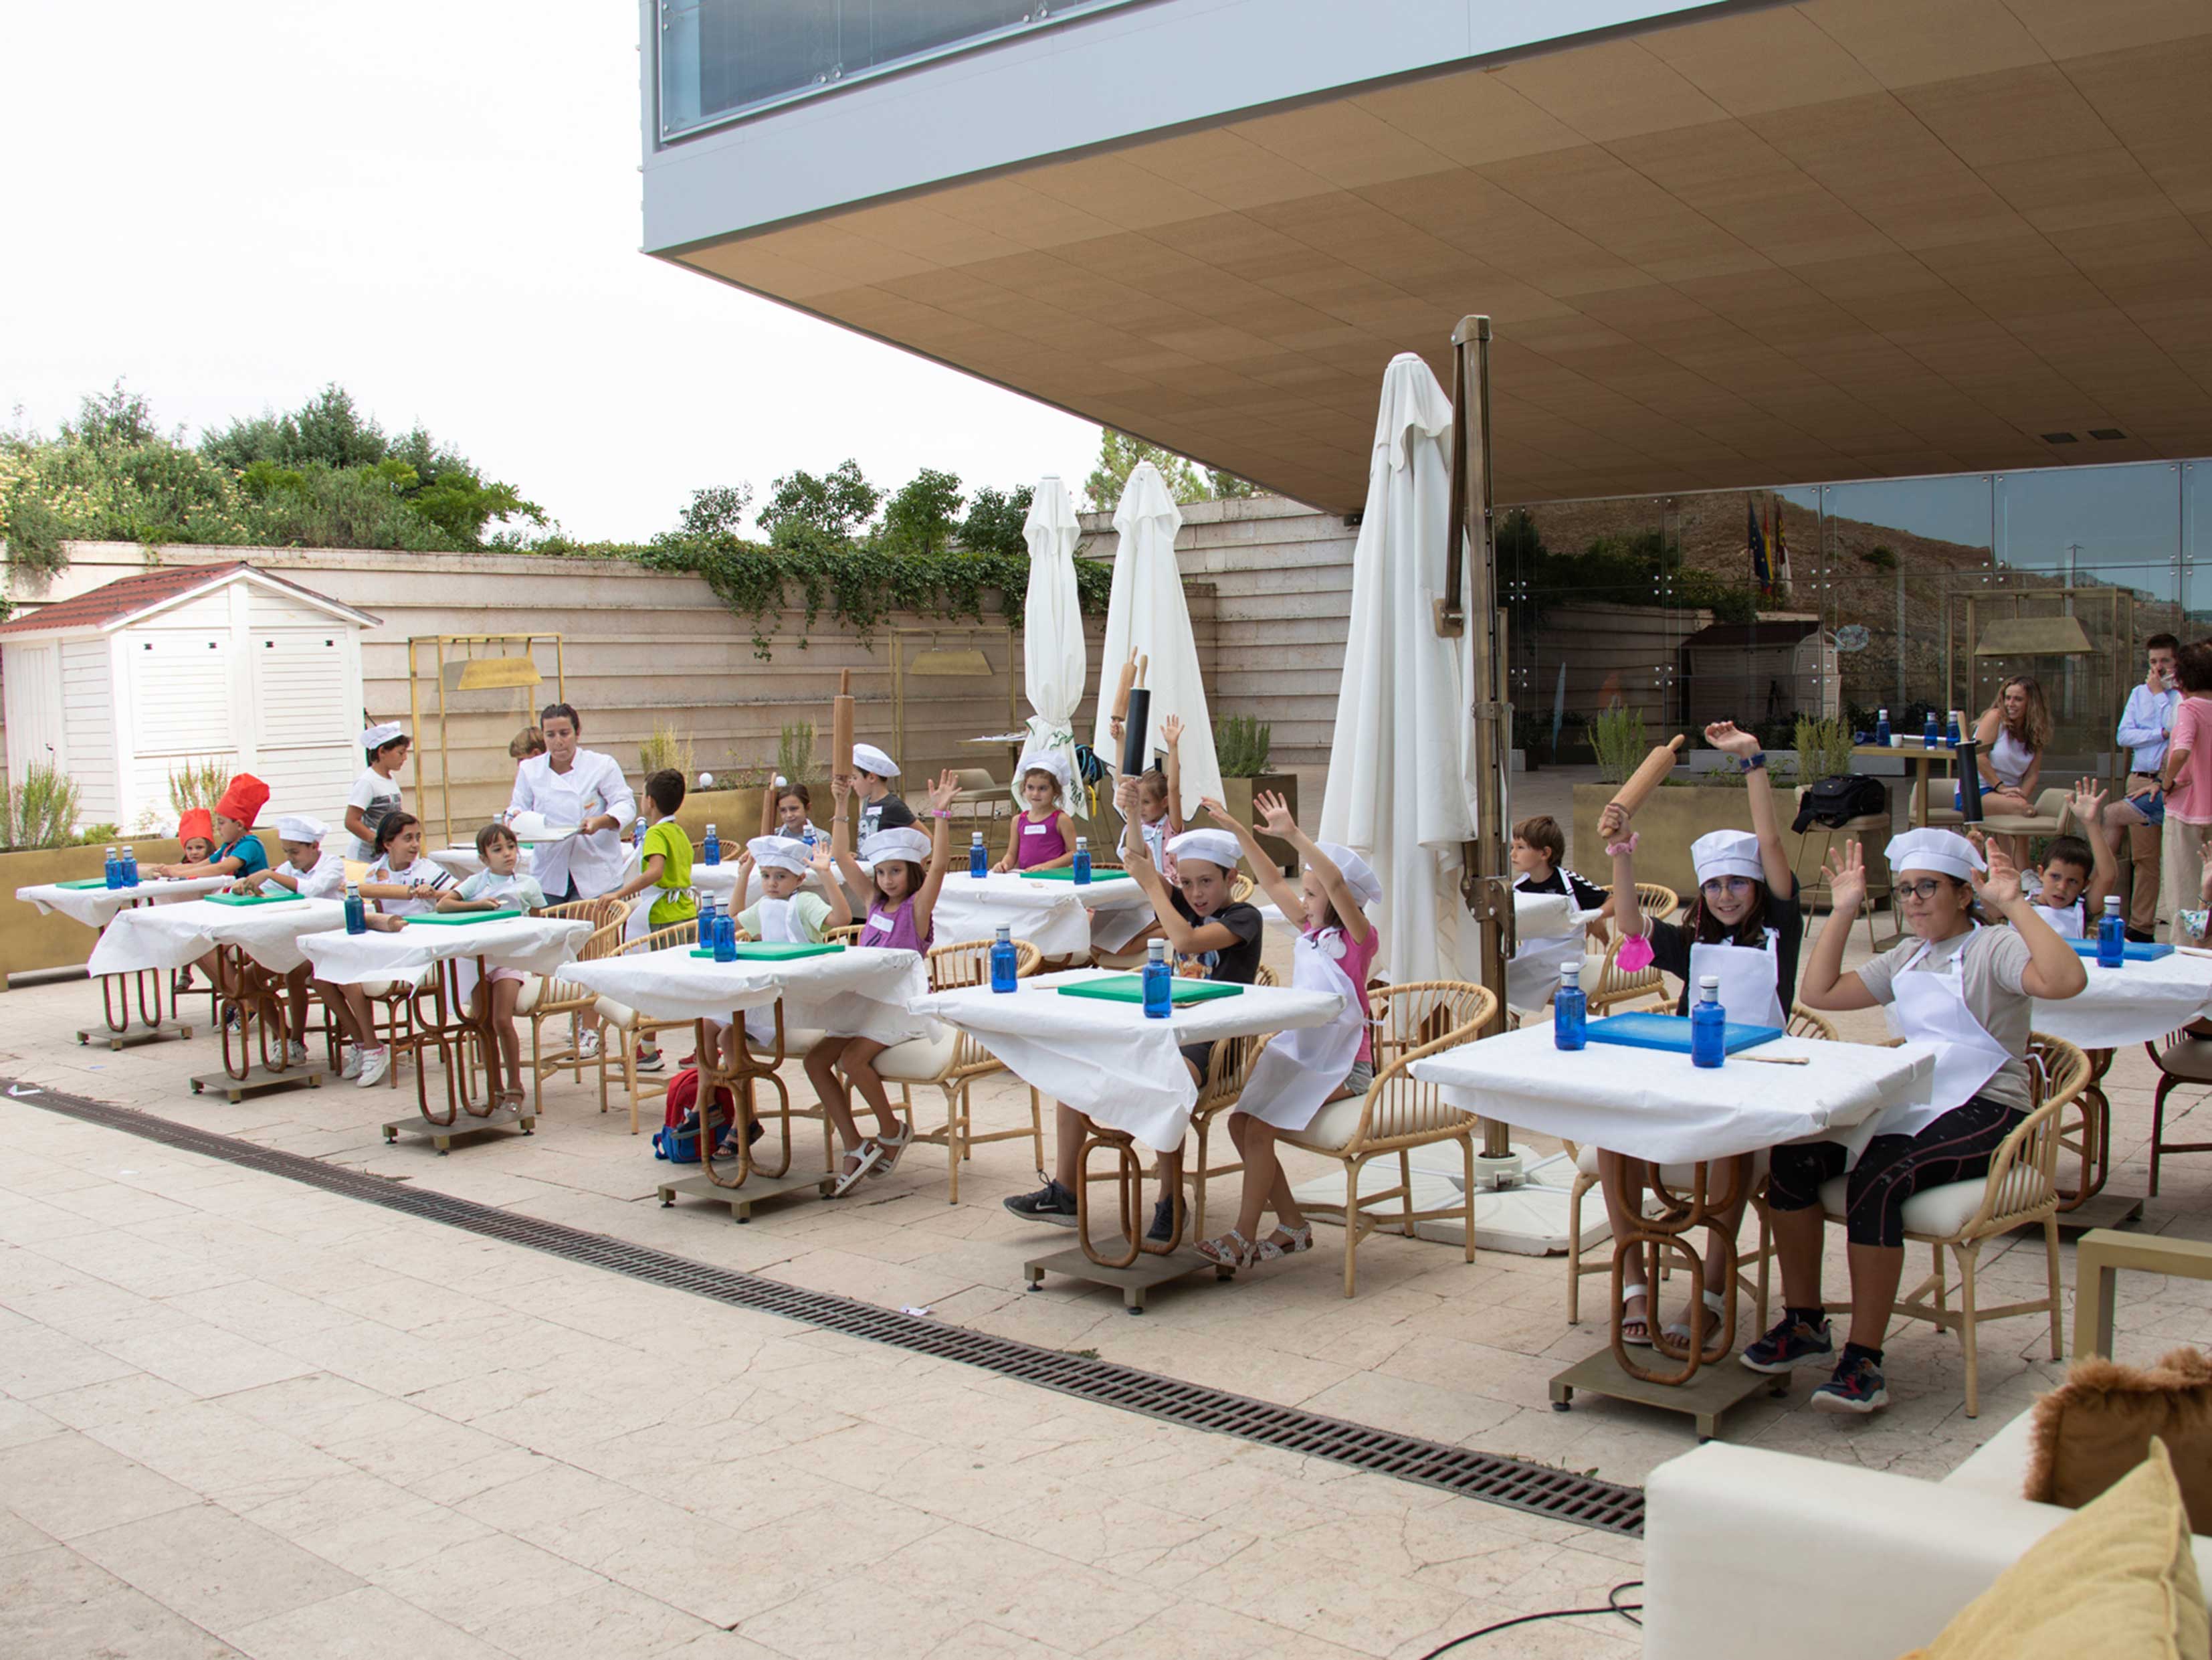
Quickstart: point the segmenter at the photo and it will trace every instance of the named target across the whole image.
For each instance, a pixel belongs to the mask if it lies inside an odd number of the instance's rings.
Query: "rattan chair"
[[[563,976],[527,976],[518,998],[516,1013],[530,1019],[533,1112],[542,1116],[544,1079],[565,1070],[580,1085],[584,1062],[578,1048],[574,1018],[592,1006],[595,998],[590,991]],[[547,907],[543,916],[592,921],[596,926],[578,954],[578,960],[592,960],[617,954],[632,908],[627,901],[611,898],[593,898]],[[549,1052],[544,1039],[547,1025],[563,1017],[571,1020],[568,1045]]]
[[[2052,1360],[2063,1355],[2063,1316],[2057,1216],[2060,1200],[2057,1176],[2061,1114],[2086,1088],[2092,1073],[2087,1056],[2075,1044],[2040,1033],[2031,1033],[2027,1059],[2033,1109],[2000,1145],[1984,1177],[1921,1190],[1904,1204],[1905,1237],[1931,1246],[1932,1271],[1917,1286],[1898,1299],[1893,1313],[1959,1332],[1963,1349],[1966,1416],[1978,1415],[1978,1328],[1984,1322],[2022,1314],[2047,1313]],[[2048,1292],[2041,1298],[1984,1309],[1978,1306],[1977,1260],[1983,1243],[2039,1222],[2044,1237]],[[1843,1224],[1848,1177],[1840,1177],[1823,1184],[1820,1197],[1828,1221]],[[1943,1253],[1949,1249],[1959,1268],[1958,1308],[1950,1307]],[[1827,1304],[1832,1311],[1850,1309],[1844,1302]]]
[[[1570,1193],[1567,1316],[1570,1323],[1579,1323],[1579,1282],[1583,1276],[1610,1274],[1613,1266],[1610,1255],[1586,1262],[1581,1243],[1583,1205],[1586,1195],[1601,1183],[1597,1148],[1569,1141],[1565,1144],[1576,1165],[1577,1175]],[[1772,1246],[1765,1219],[1763,1175],[1755,1182],[1751,1199],[1760,1218],[1759,1242],[1755,1256],[1757,1280],[1750,1288],[1756,1303],[1758,1329],[1765,1330]],[[1789,1036],[1817,1041],[1838,1042],[1838,1031],[1826,1017],[1801,1005],[1795,1006],[1785,1026]],[[1686,1191],[1693,1180],[1692,1166],[1668,1166],[1662,1176],[1671,1189]]]
[[[976,1134],[972,1128],[971,1089],[977,1080],[1007,1070],[973,1035],[944,1025],[938,1037],[920,1037],[888,1048],[877,1056],[873,1069],[886,1085],[897,1085],[902,1112],[915,1143],[944,1146],[948,1152],[950,1203],[957,1204],[960,1167],[971,1155],[972,1146],[1026,1137],[1032,1140],[1036,1163],[1042,1167],[1041,1103],[1036,1088],[1029,1088],[1030,1126]],[[932,994],[989,985],[992,939],[979,939],[934,946],[927,953]],[[916,1122],[911,1091],[915,1085],[934,1086],[945,1094],[946,1107],[945,1121],[935,1129],[922,1130]],[[1017,939],[1018,977],[1036,975],[1042,959],[1034,945]]]
[[[2202,1089],[2212,1085],[2212,1037],[2185,1027],[2169,1035],[2163,1045],[2146,1043],[2145,1048],[2160,1075],[2154,1097],[2148,1192],[2149,1197],[2158,1197],[2162,1157],[2169,1152],[2194,1152],[2212,1151],[2212,1141],[2171,1141],[2166,1139],[2166,1109],[2168,1097],[2178,1086],[2189,1085]]]
[[[647,1037],[665,1029],[693,1025],[691,1021],[653,1020],[629,1006],[606,996],[585,994],[601,1018],[602,1035],[599,1061],[600,1111],[609,1110],[609,1076],[611,1069],[618,1073],[629,1097],[630,1134],[638,1134],[643,1076],[638,1063]],[[665,949],[696,945],[698,929],[696,918],[672,924],[632,941],[619,943],[608,956],[643,955]]]
[[[1304,1130],[1283,1133],[1278,1140],[1338,1159],[1345,1171],[1347,1200],[1341,1205],[1316,1202],[1305,1210],[1341,1216],[1345,1235],[1345,1296],[1355,1295],[1357,1247],[1363,1235],[1395,1223],[1411,1238],[1420,1221],[1457,1218],[1464,1228],[1466,1261],[1475,1260],[1474,1142],[1478,1116],[1445,1103],[1439,1087],[1414,1078],[1410,1068],[1416,1061],[1476,1040],[1498,1013],[1497,998],[1487,989],[1462,982],[1437,981],[1394,986],[1381,993],[1375,1052],[1377,1072],[1367,1092],[1325,1105]],[[1464,1155],[1464,1186],[1451,1207],[1426,1210],[1415,1209],[1409,1155],[1413,1148],[1449,1141],[1460,1143]],[[1358,1180],[1366,1163],[1395,1153],[1399,1159],[1400,1182],[1394,1187],[1363,1195]],[[1399,1208],[1387,1216],[1370,1215],[1374,1207],[1395,1201]]]

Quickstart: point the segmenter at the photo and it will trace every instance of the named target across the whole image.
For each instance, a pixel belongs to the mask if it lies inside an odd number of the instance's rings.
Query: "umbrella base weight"
[[[535,1116],[529,1111],[502,1108],[480,1117],[463,1112],[453,1124],[437,1125],[420,1116],[386,1122],[381,1128],[386,1145],[393,1144],[403,1133],[428,1139],[441,1157],[449,1153],[454,1143],[460,1139],[489,1131],[520,1128],[525,1135],[534,1134]]]
[[[1235,1270],[1224,1268],[1186,1247],[1167,1255],[1140,1254],[1136,1262],[1125,1268],[1106,1267],[1092,1261],[1079,1247],[1024,1262],[1024,1272],[1030,1291],[1039,1291],[1048,1273],[1121,1291],[1126,1310],[1133,1315],[1144,1313],[1148,1292],[1156,1286],[1184,1278],[1202,1269],[1212,1269],[1219,1280],[1232,1278]]]
[[[1774,1376],[1750,1371],[1738,1364],[1733,1353],[1717,1364],[1703,1365],[1686,1383],[1671,1384],[1638,1379],[1622,1370],[1607,1347],[1553,1377],[1548,1389],[1554,1411],[1569,1411],[1577,1393],[1619,1400],[1692,1416],[1700,1441],[1717,1438],[1724,1414],[1761,1393],[1781,1395],[1788,1393],[1788,1374]]]
[[[328,1071],[323,1065],[313,1065],[276,1071],[259,1067],[250,1067],[243,1079],[222,1072],[193,1077],[189,1080],[193,1093],[212,1093],[222,1095],[230,1104],[238,1104],[249,1096],[279,1089],[303,1085],[319,1087]]]
[[[2143,1197],[2100,1191],[2069,1208],[2061,1208],[2055,1219],[2060,1229],[2071,1232],[2093,1229],[2117,1229],[2140,1219],[2146,1201]]]
[[[104,1027],[80,1029],[76,1034],[80,1045],[102,1045],[113,1051],[149,1043],[174,1040],[190,1040],[193,1029],[188,1025],[165,1025],[157,1027],[135,1026],[118,1031]]]
[[[736,1188],[718,1184],[703,1175],[660,1183],[656,1189],[662,1207],[672,1207],[679,1196],[727,1203],[733,1222],[750,1223],[755,1205],[806,1192],[821,1200],[829,1197],[834,1177],[827,1171],[795,1172],[775,1178],[755,1173]]]

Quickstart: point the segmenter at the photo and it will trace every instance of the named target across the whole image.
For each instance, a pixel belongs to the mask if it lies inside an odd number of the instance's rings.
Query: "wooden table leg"
[[[778,1072],[787,1056],[783,1007],[780,998],[774,1006],[775,1036],[770,1055],[755,1058],[744,1037],[743,1010],[732,1011],[732,1063],[726,1068],[720,1062],[717,1037],[711,1025],[702,1019],[695,1026],[700,1089],[701,1159],[703,1175],[714,1187],[727,1189],[740,1188],[757,1173],[769,1181],[781,1178],[789,1171],[793,1156],[789,1096]],[[781,1127],[781,1161],[772,1169],[755,1158],[750,1128],[757,1116],[758,1085],[765,1080],[777,1091]],[[720,1089],[727,1087],[733,1096],[732,1135],[738,1144],[736,1178],[727,1179],[715,1168],[713,1100]]]
[[[1915,757],[1915,781],[1912,805],[1910,815],[1911,823],[1916,828],[1925,827],[1928,822],[1929,796],[1932,774],[1933,757],[1924,751]]]
[[[2091,1073],[2076,1102],[2074,1133],[2079,1140],[2068,1140],[2066,1125],[2061,1123],[2060,1150],[2078,1155],[2081,1177],[2073,1190],[2060,1189],[2060,1213],[2072,1211],[2100,1192],[2109,1175],[2110,1107],[2100,1083],[2113,1064],[2116,1051],[2109,1049],[2087,1051]]]
[[[1686,1345],[1664,1335],[1658,1316],[1659,1269],[1664,1252],[1673,1251],[1698,1293],[1705,1286],[1703,1255],[1693,1248],[1689,1235],[1702,1229],[1717,1239],[1721,1248],[1727,1308],[1722,1330],[1723,1354],[1735,1347],[1737,1252],[1734,1237],[1720,1230],[1720,1219],[1741,1199],[1748,1160],[1734,1158],[1694,1164],[1690,1191],[1679,1196],[1665,1188],[1658,1166],[1650,1166],[1649,1186],[1661,1201],[1662,1213],[1654,1218],[1638,1215],[1627,1237],[1615,1240],[1610,1326],[1613,1358],[1624,1373],[1644,1382],[1669,1385],[1689,1383],[1704,1364],[1712,1316],[1700,1294],[1692,1294],[1691,1331]],[[1633,1358],[1623,1338],[1623,1289],[1631,1261],[1641,1265],[1652,1353],[1676,1363],[1671,1370],[1648,1365]],[[1724,1188],[1717,1198],[1707,1192],[1718,1165],[1724,1175]]]
[[[1189,1207],[1179,1184],[1170,1192],[1175,1211],[1169,1240],[1157,1244],[1146,1238],[1143,1207],[1143,1168],[1132,1135],[1118,1130],[1099,1128],[1088,1116],[1078,1114],[1083,1127],[1076,1188],[1078,1237],[1087,1260],[1103,1268],[1126,1268],[1137,1262],[1140,1255],[1170,1256],[1180,1249]],[[1114,1258],[1101,1255],[1091,1239],[1089,1225],[1089,1159],[1095,1149],[1109,1149],[1117,1162],[1113,1180],[1116,1190],[1120,1240],[1127,1249]]]

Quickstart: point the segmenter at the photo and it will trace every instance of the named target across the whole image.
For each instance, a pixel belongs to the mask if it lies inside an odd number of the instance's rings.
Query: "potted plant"
[[[1223,781],[1224,801],[1235,817],[1246,824],[1255,824],[1253,801],[1256,794],[1272,793],[1282,796],[1294,818],[1298,812],[1298,791],[1295,774],[1273,774],[1270,769],[1272,725],[1249,715],[1216,716],[1214,734],[1217,759]],[[1283,871],[1297,869],[1297,854],[1287,842],[1261,834],[1259,841]]]

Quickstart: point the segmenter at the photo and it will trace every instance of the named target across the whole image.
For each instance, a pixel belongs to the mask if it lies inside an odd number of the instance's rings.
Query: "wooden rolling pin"
[[[849,777],[854,774],[854,701],[851,694],[851,670],[840,670],[840,690],[833,700],[832,720],[832,763],[837,775]]]
[[[1121,671],[1117,687],[1110,706],[1110,719],[1118,721],[1126,721],[1130,696],[1137,673],[1137,654],[1133,648]]]
[[[1674,767],[1686,739],[1680,733],[1667,744],[1655,747],[1628,780],[1618,789],[1610,804],[1620,806],[1626,814],[1632,817],[1653,791],[1658,787]]]

